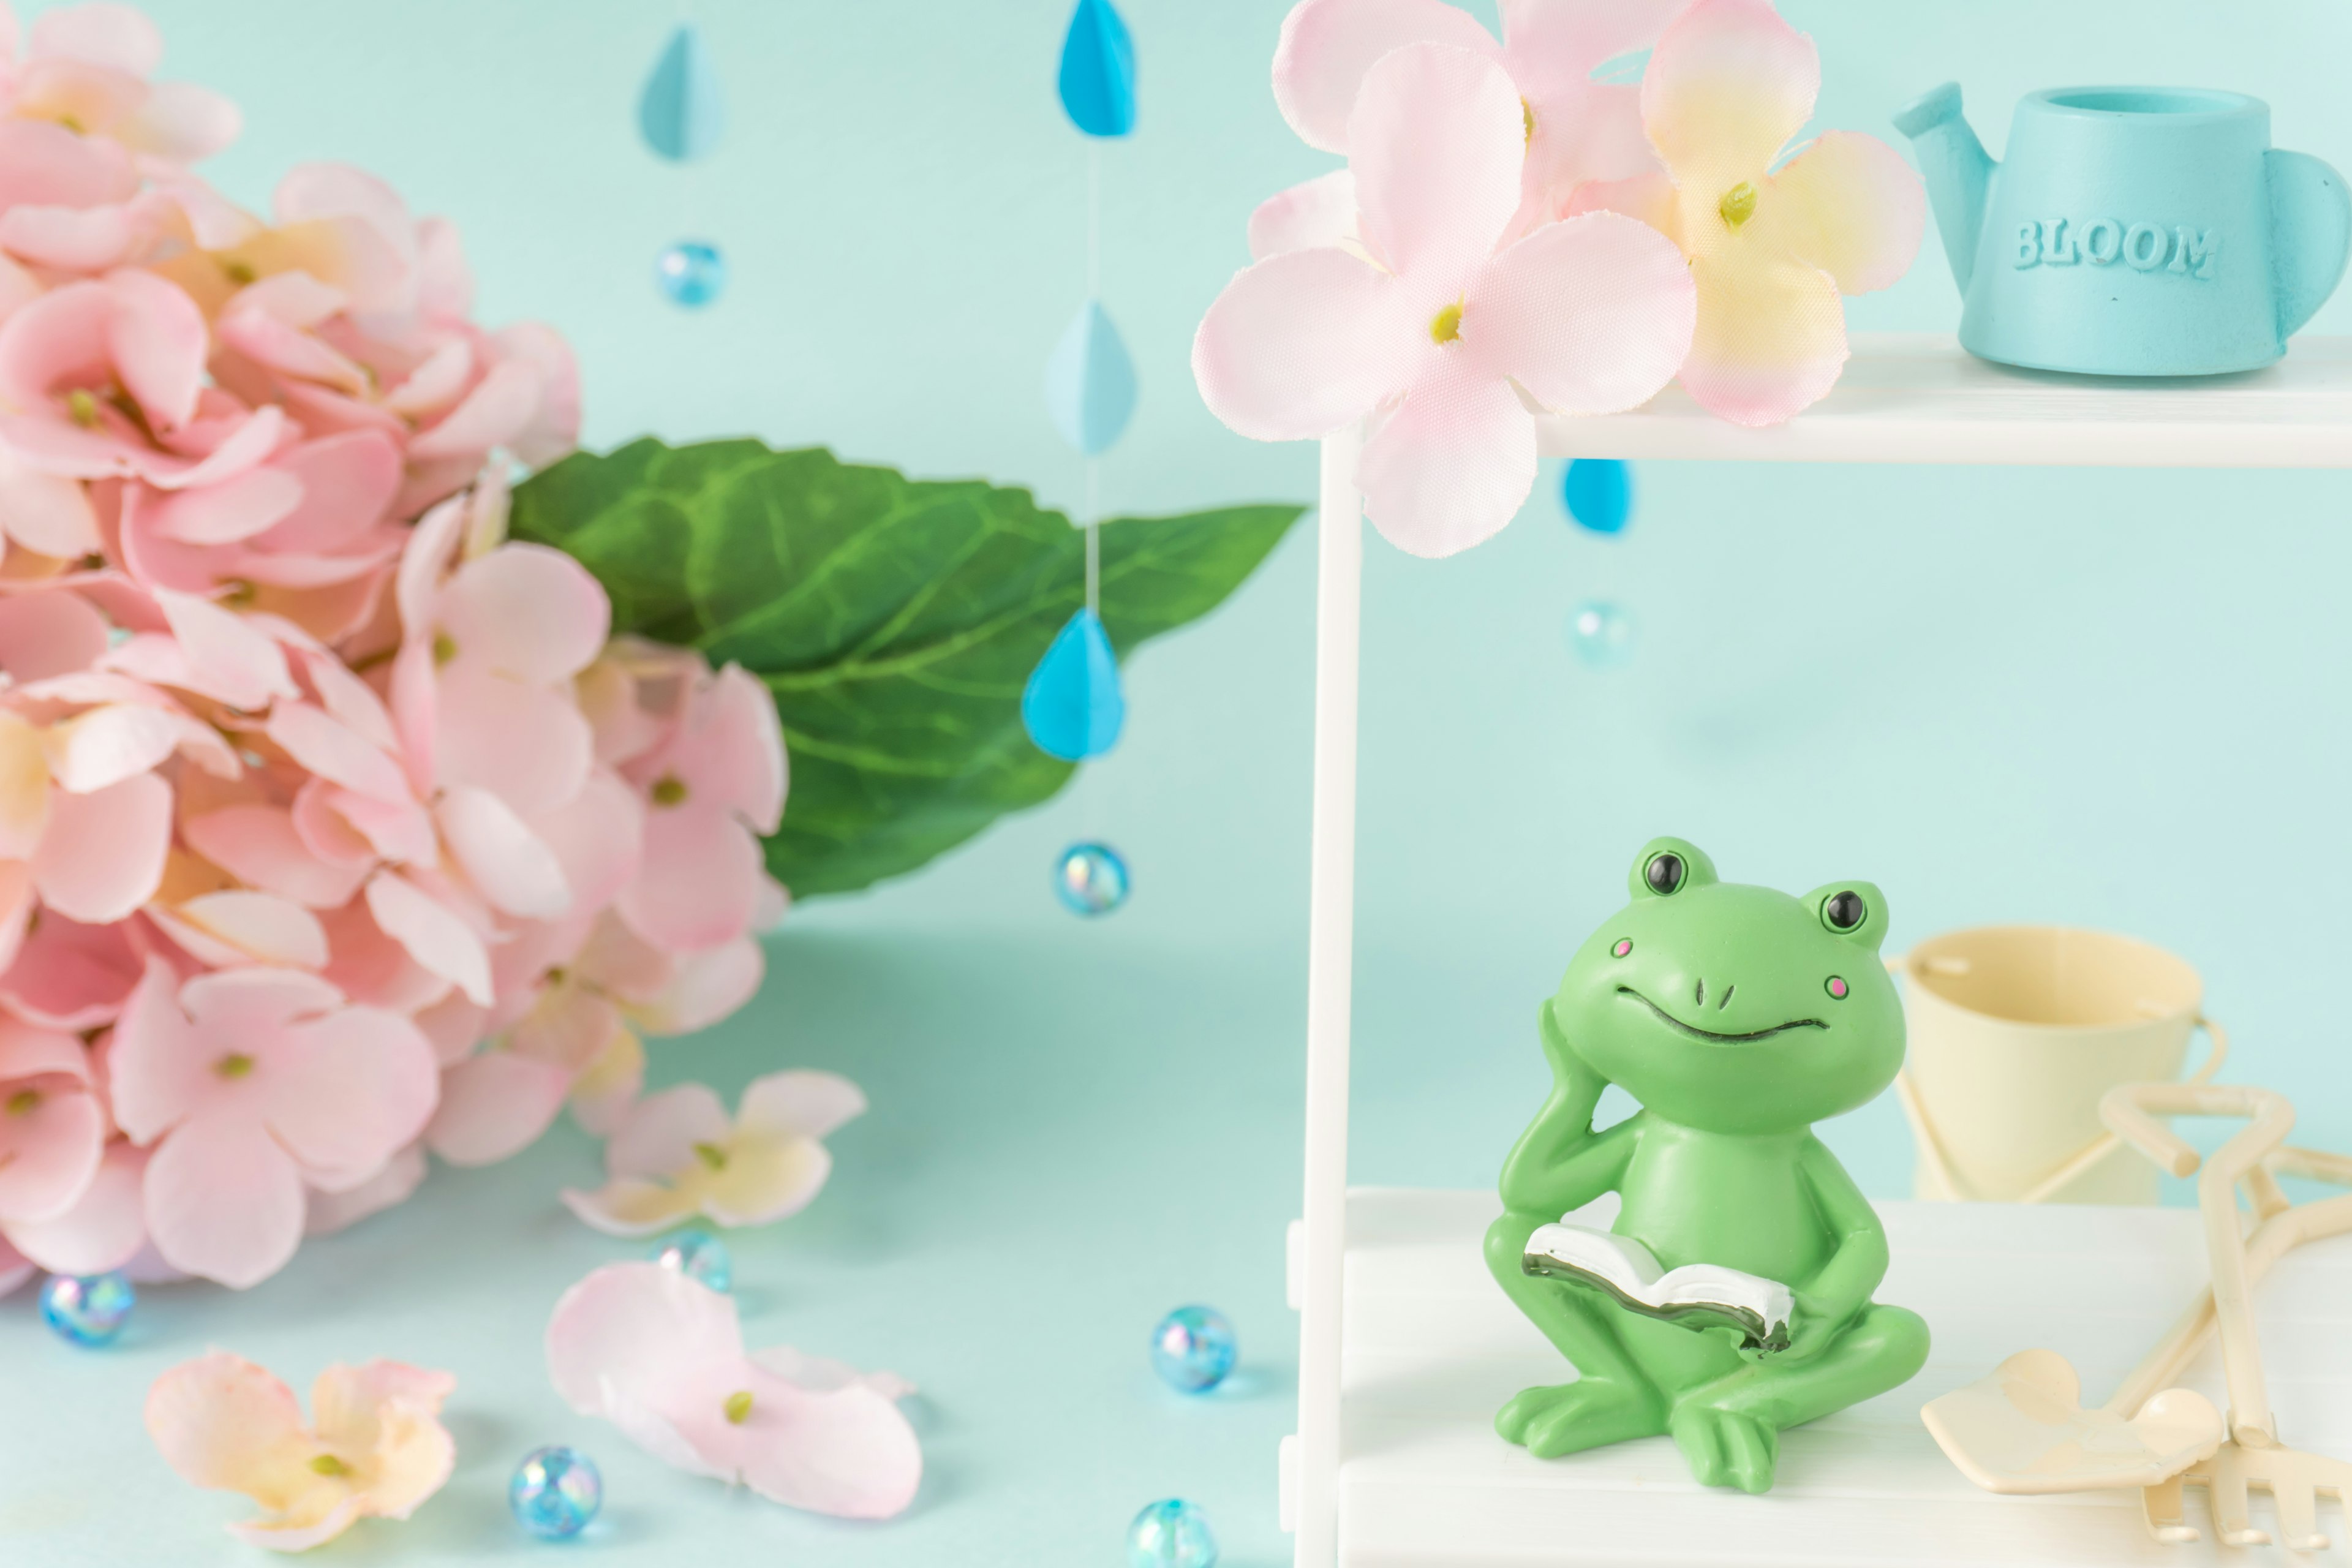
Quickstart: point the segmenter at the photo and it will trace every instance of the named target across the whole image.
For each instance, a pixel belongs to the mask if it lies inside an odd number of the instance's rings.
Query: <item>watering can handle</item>
[[[1915,1083],[1906,1069],[1898,1070],[1894,1087],[1922,1157],[1951,1201],[1982,1201],[1954,1168]],[[2123,1140],[2114,1131],[2105,1131],[2013,1202],[2042,1204],[2114,1152]],[[2230,1049],[2230,1034],[2221,1025],[2200,1013],[2194,1017],[2191,1027],[2206,1032],[2211,1047],[2206,1058],[2184,1082],[2199,1086],[2210,1081],[2226,1059]],[[1908,954],[1889,956],[1884,962],[1890,973],[1905,973]]]

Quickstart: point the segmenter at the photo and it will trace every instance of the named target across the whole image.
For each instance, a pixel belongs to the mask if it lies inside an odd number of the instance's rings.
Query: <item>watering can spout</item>
[[[1964,294],[1968,290],[1980,236],[1989,189],[1996,165],[1963,117],[1961,90],[1957,83],[1946,82],[1922,95],[1894,116],[1894,125],[1914,142],[1925,184],[1956,282]]]

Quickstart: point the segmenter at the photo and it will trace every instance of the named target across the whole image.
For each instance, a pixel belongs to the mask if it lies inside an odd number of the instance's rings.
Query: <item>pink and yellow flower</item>
[[[1673,237],[1687,257],[1697,292],[1697,325],[1680,382],[1704,407],[1736,423],[1758,426],[1784,421],[1828,393],[1848,356],[1842,296],[1887,288],[1906,271],[1918,247],[1926,208],[1921,182],[1895,151],[1866,134],[1829,130],[1782,163],[1788,145],[1812,114],[1819,88],[1819,57],[1812,40],[1786,23],[1767,0],[1696,0],[1660,37],[1640,89],[1644,124],[1664,171],[1575,193],[1564,211],[1612,210],[1638,216]]]

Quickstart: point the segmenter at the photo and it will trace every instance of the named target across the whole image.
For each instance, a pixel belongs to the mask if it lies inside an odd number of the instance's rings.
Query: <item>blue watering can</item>
[[[2339,173],[2315,157],[2270,147],[2268,106],[2245,95],[2200,89],[2124,87],[2064,88],[2032,93],[2018,103],[2002,163],[1991,160],[1962,116],[1958,85],[1946,82],[1903,109],[1894,124],[1913,141],[1951,268],[1965,298],[1959,342],[1985,360],[2046,370],[2126,376],[2197,375],[2249,370],[2272,363],[2337,285],[2352,246],[2352,199]]]

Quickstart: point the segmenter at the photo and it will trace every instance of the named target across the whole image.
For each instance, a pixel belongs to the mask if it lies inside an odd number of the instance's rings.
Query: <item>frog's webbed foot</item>
[[[1769,1422],[1738,1411],[1696,1402],[1686,1402],[1674,1411],[1669,1428],[1695,1479],[1704,1485],[1736,1487],[1753,1495],[1771,1489],[1777,1466],[1778,1429]]]
[[[1568,1384],[1528,1388],[1507,1404],[1496,1416],[1496,1428],[1506,1440],[1524,1445],[1535,1458],[1551,1458],[1636,1437],[1654,1436],[1667,1429],[1660,1400],[1648,1392],[1599,1377],[1587,1377]]]

